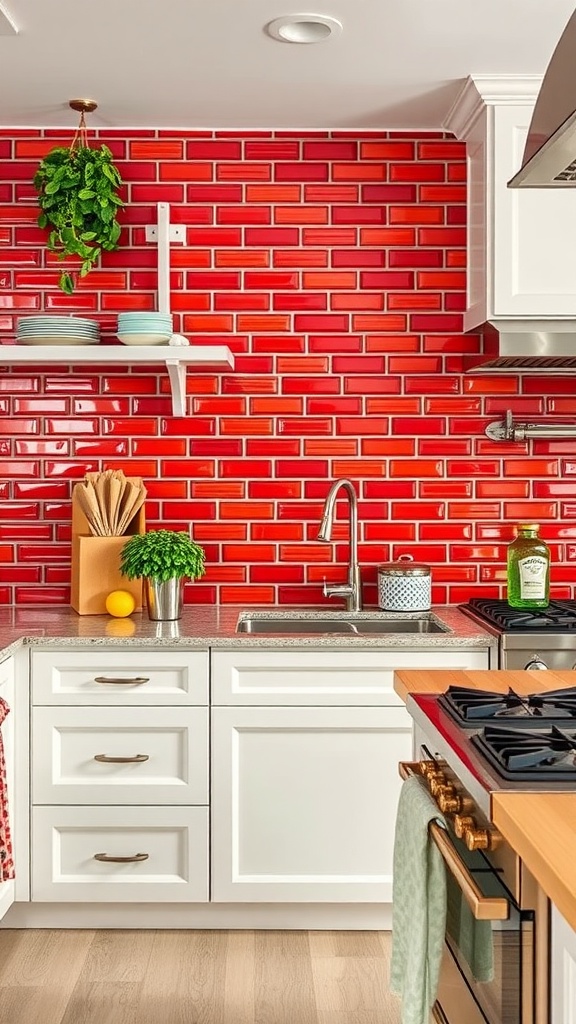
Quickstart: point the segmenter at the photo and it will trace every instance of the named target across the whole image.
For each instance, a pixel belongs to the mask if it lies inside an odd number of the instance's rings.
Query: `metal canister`
[[[378,566],[378,602],[381,609],[387,611],[415,612],[429,610],[431,606],[431,569],[429,565],[415,562],[412,555],[407,554],[399,557],[397,561],[386,562]]]

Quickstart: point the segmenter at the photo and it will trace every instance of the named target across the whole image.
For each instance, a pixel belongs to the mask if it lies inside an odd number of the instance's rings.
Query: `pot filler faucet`
[[[341,479],[334,482],[326,498],[317,539],[323,542],[329,542],[331,538],[337,496],[341,488],[345,490],[349,499],[349,551],[348,582],[344,584],[330,585],[325,582],[323,592],[325,597],[341,596],[346,598],[346,610],[350,612],[358,612],[362,610],[362,598],[360,568],[358,562],[358,507],[356,490],[349,479]]]

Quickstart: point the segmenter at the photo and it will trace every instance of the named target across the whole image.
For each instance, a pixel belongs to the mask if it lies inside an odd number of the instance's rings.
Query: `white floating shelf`
[[[186,409],[186,372],[188,367],[219,369],[230,369],[234,367],[234,355],[227,346],[173,346],[165,345],[143,346],[127,346],[117,345],[56,346],[26,345],[0,345],[0,366],[21,363],[64,363],[68,365],[91,364],[127,364],[131,365],[160,363],[166,366],[171,384],[173,415],[184,416]]]

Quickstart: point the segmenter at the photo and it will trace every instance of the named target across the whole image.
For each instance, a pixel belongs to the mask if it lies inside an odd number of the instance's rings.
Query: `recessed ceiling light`
[[[342,24],[337,20],[328,16],[312,14],[294,14],[280,17],[275,19],[266,26],[266,30],[271,37],[282,42],[305,44],[322,42],[339,35],[342,31]]]

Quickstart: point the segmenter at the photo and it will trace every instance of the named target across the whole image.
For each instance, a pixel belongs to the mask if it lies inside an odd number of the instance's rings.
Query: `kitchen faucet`
[[[344,584],[329,585],[325,581],[323,592],[325,597],[338,596],[346,597],[346,609],[350,612],[357,612],[362,610],[362,598],[360,568],[358,562],[358,507],[356,490],[349,479],[341,479],[334,482],[326,498],[317,539],[323,542],[329,542],[331,538],[337,494],[342,487],[349,497],[349,551],[348,582]]]

